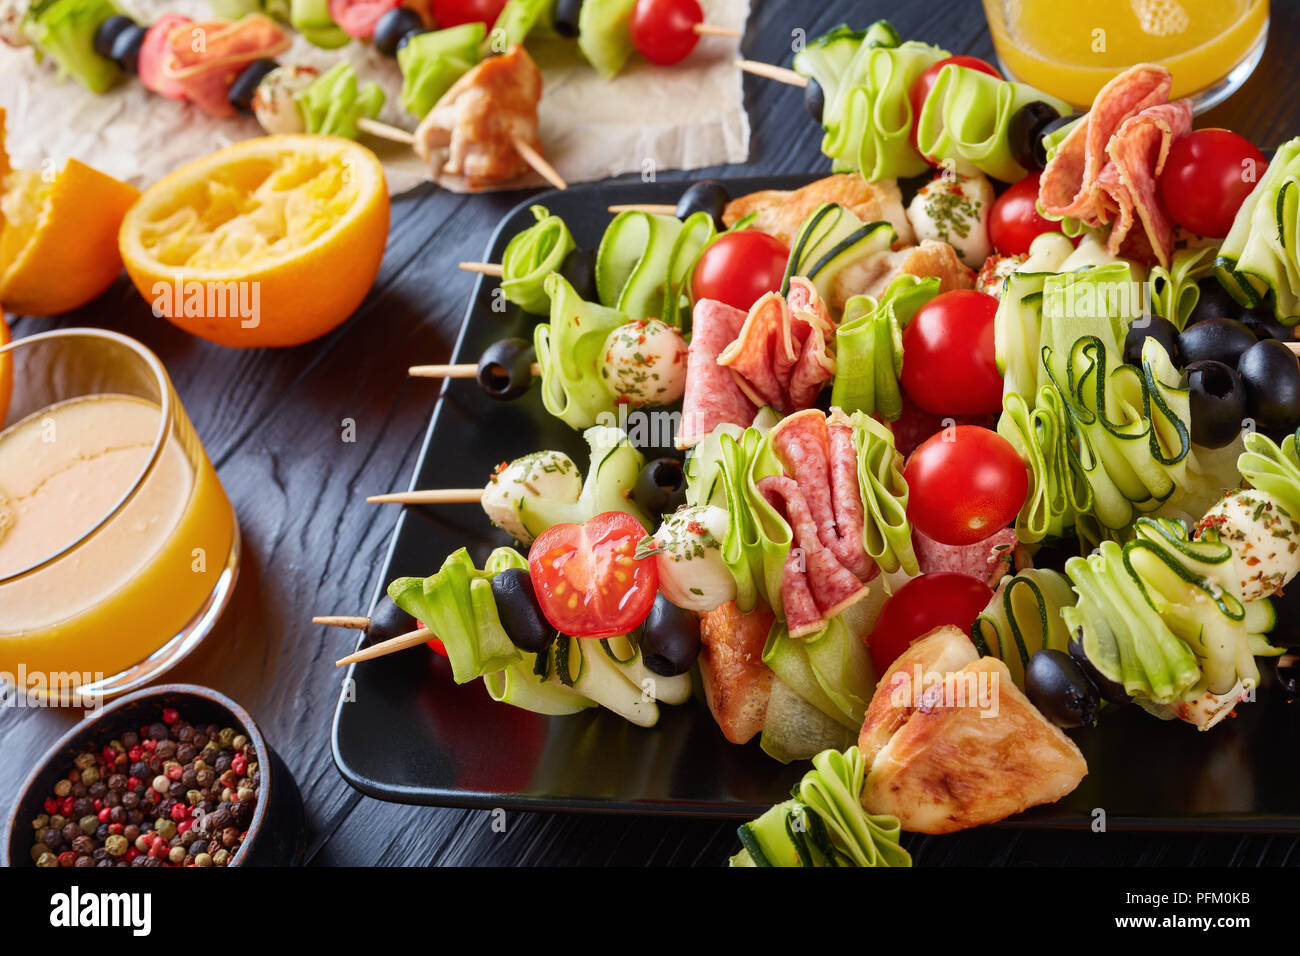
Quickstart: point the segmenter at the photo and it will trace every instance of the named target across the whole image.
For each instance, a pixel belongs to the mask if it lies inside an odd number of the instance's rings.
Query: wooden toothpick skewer
[[[515,136],[512,141],[515,149],[528,165],[557,189],[563,190],[568,188],[568,184],[545,158],[530,144]],[[415,135],[410,131],[371,119],[363,117],[357,120],[358,129],[380,138],[408,145],[415,145]]]
[[[637,211],[663,215],[675,215],[677,206],[669,204],[615,204],[608,207],[608,211],[615,214],[632,211]]]
[[[777,81],[791,86],[804,87],[808,86],[808,79],[792,70],[774,65],[746,59],[738,59],[736,63],[743,71]]]
[[[477,503],[481,500],[484,493],[482,487],[472,489],[439,489],[389,493],[369,496],[365,500],[370,503],[431,504],[450,504]]]
[[[428,629],[420,628],[407,633],[359,650],[336,661],[336,666],[343,666],[362,661],[370,660],[412,647],[427,643],[434,636]]]
[[[458,264],[461,270],[494,277],[502,277],[504,273],[503,265],[494,263],[478,262],[472,262],[466,261]]]
[[[693,26],[693,30],[697,35],[704,36],[714,36],[732,38],[741,38],[743,35],[741,31],[735,29],[704,23],[698,23]]]
[[[1292,342],[1283,343],[1294,353],[1300,356],[1300,341],[1296,341]]]
[[[448,365],[421,365],[408,368],[408,374],[413,377],[432,378],[473,378],[477,376],[478,366],[471,364],[452,364]],[[540,367],[538,363],[533,363],[530,370],[535,377],[540,373]]]
[[[316,616],[311,619],[314,624],[364,630],[370,626],[370,618],[363,616]]]

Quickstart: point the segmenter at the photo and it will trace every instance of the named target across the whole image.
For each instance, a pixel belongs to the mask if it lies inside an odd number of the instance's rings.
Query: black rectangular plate
[[[807,765],[782,766],[762,753],[756,742],[739,748],[726,742],[699,696],[683,707],[662,707],[659,726],[641,729],[599,708],[566,717],[544,717],[491,701],[480,680],[456,686],[445,661],[423,647],[351,667],[335,716],[332,737],[334,759],[345,780],[364,793],[389,801],[443,806],[752,817],[786,796]],[[1089,764],[1089,774],[1077,790],[1055,806],[1035,809],[1006,822],[1019,827],[1087,827],[1102,813],[1109,828],[1300,832],[1300,707],[1284,701],[1276,690],[1264,690],[1258,702],[1238,708],[1238,716],[1205,735],[1182,722],[1162,722],[1131,706],[1109,711],[1096,727],[1072,732]],[[492,402],[471,379],[448,382],[435,408],[411,488],[478,487],[496,464],[542,448],[563,450],[585,470],[588,453],[580,435],[546,413],[535,390],[514,403]],[[464,545],[479,563],[495,547],[512,543],[474,506],[404,507],[375,593],[396,576],[431,574],[448,554]],[[676,203],[683,183],[622,182],[580,186],[532,198],[507,214],[490,241],[485,261],[499,262],[508,239],[534,221],[527,207],[537,202],[565,219],[579,245],[594,249],[611,217],[605,209],[613,203]],[[487,345],[506,335],[529,336],[534,319],[492,310],[497,280],[484,277],[476,285],[453,361],[474,363]],[[802,185],[814,175],[738,179],[727,182],[732,194]]]

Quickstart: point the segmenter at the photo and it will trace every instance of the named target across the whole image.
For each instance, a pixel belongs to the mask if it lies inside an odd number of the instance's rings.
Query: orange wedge
[[[53,177],[33,171],[11,170],[3,148],[3,113],[0,109],[0,202],[0,305],[5,311],[35,316],[51,316],[80,307],[101,294],[120,273],[123,266],[114,241],[124,214],[140,194],[137,189],[72,159]]]
[[[12,373],[12,357],[7,353],[0,353],[0,431],[4,428],[12,393],[13,382]],[[0,315],[0,349],[12,341],[10,330],[2,312]]]
[[[387,240],[390,206],[382,164],[370,150],[348,139],[315,135],[276,135],[242,141],[180,168],[149,188],[123,220],[119,236],[120,254],[136,287],[158,314],[195,335],[233,347],[293,346],[333,330],[354,312],[375,281]]]

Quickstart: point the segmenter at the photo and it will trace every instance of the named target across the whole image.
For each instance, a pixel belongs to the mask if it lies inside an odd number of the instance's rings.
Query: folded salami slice
[[[229,91],[235,80],[249,63],[262,58],[272,58],[288,49],[291,44],[288,34],[270,18],[260,13],[252,13],[235,22],[215,21],[181,24],[168,33],[162,71],[163,79],[184,91],[186,97],[210,115],[227,118],[236,114],[229,101]]]
[[[810,407],[826,382],[835,376],[835,363],[827,345],[835,329],[825,305],[810,282],[802,277],[793,277],[787,297],[773,291],[761,297],[751,309],[738,336],[719,356],[718,362],[732,371],[741,390],[756,405],[769,405],[784,414]]]
[[[994,588],[1004,575],[1012,572],[1013,551],[1019,541],[1013,528],[1002,529],[989,537],[969,545],[956,546],[941,544],[913,527],[912,538],[921,573],[950,572],[965,574],[985,582]]]
[[[824,623],[866,595],[868,589],[821,541],[818,528],[803,492],[795,479],[783,476],[770,476],[759,481],[757,487],[769,503],[780,512],[792,531],[792,544],[783,569],[782,595],[787,627],[791,636],[797,637],[816,632]],[[809,612],[805,592],[810,593],[818,613],[815,620]]]
[[[694,306],[691,341],[688,349],[686,384],[683,399],[682,425],[677,438],[678,448],[690,448],[705,437],[719,424],[730,423],[746,427],[752,423],[758,408],[741,390],[731,372],[718,364],[718,357],[738,336],[747,316],[743,311],[715,300],[702,299]]]

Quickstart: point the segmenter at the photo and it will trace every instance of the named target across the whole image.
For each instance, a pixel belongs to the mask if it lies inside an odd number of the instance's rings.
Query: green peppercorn
[[[199,867],[209,867],[213,865],[214,861],[213,857],[206,852],[197,854],[194,859],[195,865]],[[55,865],[57,865],[57,857],[55,860]]]
[[[124,836],[117,834],[112,834],[105,840],[104,847],[111,857],[121,857],[126,854],[129,844]]]
[[[41,856],[50,852],[48,847],[42,842],[37,842],[33,847],[31,851],[31,858],[35,863]]]
[[[243,752],[249,743],[249,738],[243,734],[238,734],[233,739],[231,743],[232,750]]]
[[[225,866],[228,862],[231,855],[229,851],[223,848],[217,851],[212,857],[213,864],[217,866]]]
[[[234,740],[237,735],[237,731],[232,728],[227,727],[219,731],[217,735],[217,740],[220,745],[221,749],[230,749]]]
[[[256,792],[253,788],[246,786],[240,786],[237,792],[238,800],[243,803],[256,799]]]
[[[202,802],[203,798],[202,793],[196,789],[192,789],[186,792],[186,800],[189,806],[196,806]]]
[[[99,771],[93,767],[83,769],[81,776],[81,783],[87,787],[99,780]]]
[[[184,860],[186,856],[186,852],[183,846],[175,846],[170,849],[168,856],[169,861],[173,864],[181,864]]]
[[[49,815],[42,813],[33,820],[33,828],[37,830],[41,830],[48,827],[49,823]]]
[[[54,787],[54,792],[57,797],[62,798],[69,796],[73,786],[72,781],[65,778],[58,781]]]
[[[56,814],[51,817],[49,823],[51,829],[60,831],[67,822],[67,818],[60,814]]]
[[[74,763],[77,769],[84,772],[88,768],[94,767],[97,763],[97,759],[95,754],[91,752],[83,752],[75,758]]]
[[[92,814],[83,817],[77,822],[83,834],[91,837],[99,827],[100,822],[96,816]]]
[[[59,866],[58,858],[53,853],[47,852],[41,855],[36,861],[36,866],[46,868]]]
[[[177,826],[175,822],[168,818],[164,818],[157,823],[155,827],[155,832],[165,840],[169,841],[177,834]]]

